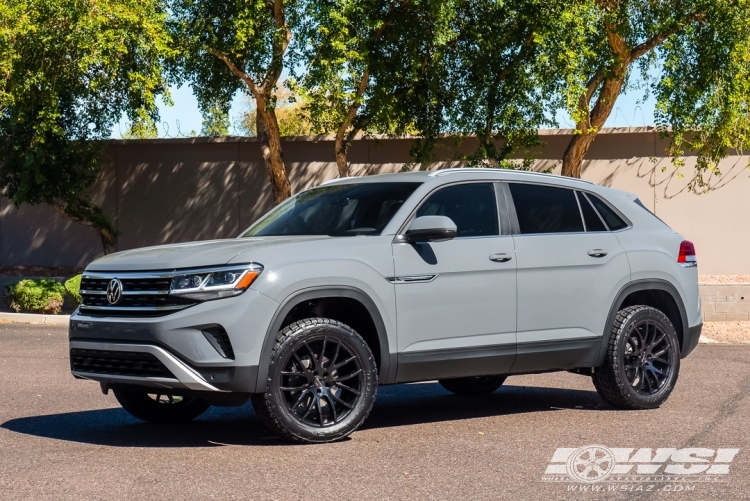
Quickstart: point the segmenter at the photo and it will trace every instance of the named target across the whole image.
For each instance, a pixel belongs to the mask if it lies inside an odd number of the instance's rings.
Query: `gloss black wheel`
[[[373,405],[377,388],[377,370],[373,356],[367,344],[354,330],[339,322],[327,319],[311,318],[290,325],[280,333],[272,354],[266,392],[253,396],[253,403],[259,416],[272,431],[284,437],[298,441],[315,443],[339,440],[356,430],[365,420]]]
[[[672,370],[674,351],[670,338],[659,323],[645,318],[637,324],[632,325],[626,340],[623,359],[626,378],[633,388],[641,395],[652,395],[660,391],[668,379]]]
[[[643,306],[632,306],[619,311],[613,326],[603,367],[595,369],[592,379],[600,396],[613,406],[634,409],[647,409],[657,407],[665,401],[671,393],[678,377],[680,361],[679,353],[680,347],[674,326],[662,312],[654,308]]]
[[[353,350],[338,339],[323,335],[300,341],[287,359],[281,372],[281,389],[288,411],[303,423],[312,426],[321,427],[332,426],[346,418],[358,403],[363,384],[363,371],[357,356],[353,354]]]

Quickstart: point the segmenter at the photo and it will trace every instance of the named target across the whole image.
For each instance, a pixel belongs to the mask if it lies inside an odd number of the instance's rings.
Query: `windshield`
[[[344,184],[318,187],[308,190],[290,199],[273,210],[251,227],[242,237],[263,236],[312,235],[345,236],[370,235],[379,235],[406,200],[421,183],[412,182]]]

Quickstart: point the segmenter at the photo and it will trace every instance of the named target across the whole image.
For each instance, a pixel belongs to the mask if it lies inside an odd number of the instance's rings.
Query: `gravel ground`
[[[699,275],[699,284],[750,284],[750,275]]]
[[[729,321],[725,322],[705,322],[702,331],[702,336],[718,342],[731,343],[737,343],[750,342],[750,322],[746,321]]]

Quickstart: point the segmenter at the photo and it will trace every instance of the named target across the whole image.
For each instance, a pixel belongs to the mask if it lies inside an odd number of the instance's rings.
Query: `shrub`
[[[7,286],[5,292],[5,301],[9,308],[17,312],[32,313],[55,314],[59,313],[62,308],[66,291],[65,287],[60,283],[54,280],[46,279],[32,280],[34,279],[27,279]]]
[[[82,275],[80,274],[71,278],[64,283],[64,286],[73,309],[77,308],[80,305],[81,299],[79,292]]]

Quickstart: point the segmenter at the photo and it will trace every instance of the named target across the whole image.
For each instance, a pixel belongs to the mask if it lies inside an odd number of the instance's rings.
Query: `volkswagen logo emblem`
[[[108,283],[106,293],[107,301],[113,305],[118,303],[121,297],[122,293],[122,284],[120,280],[115,278]]]

